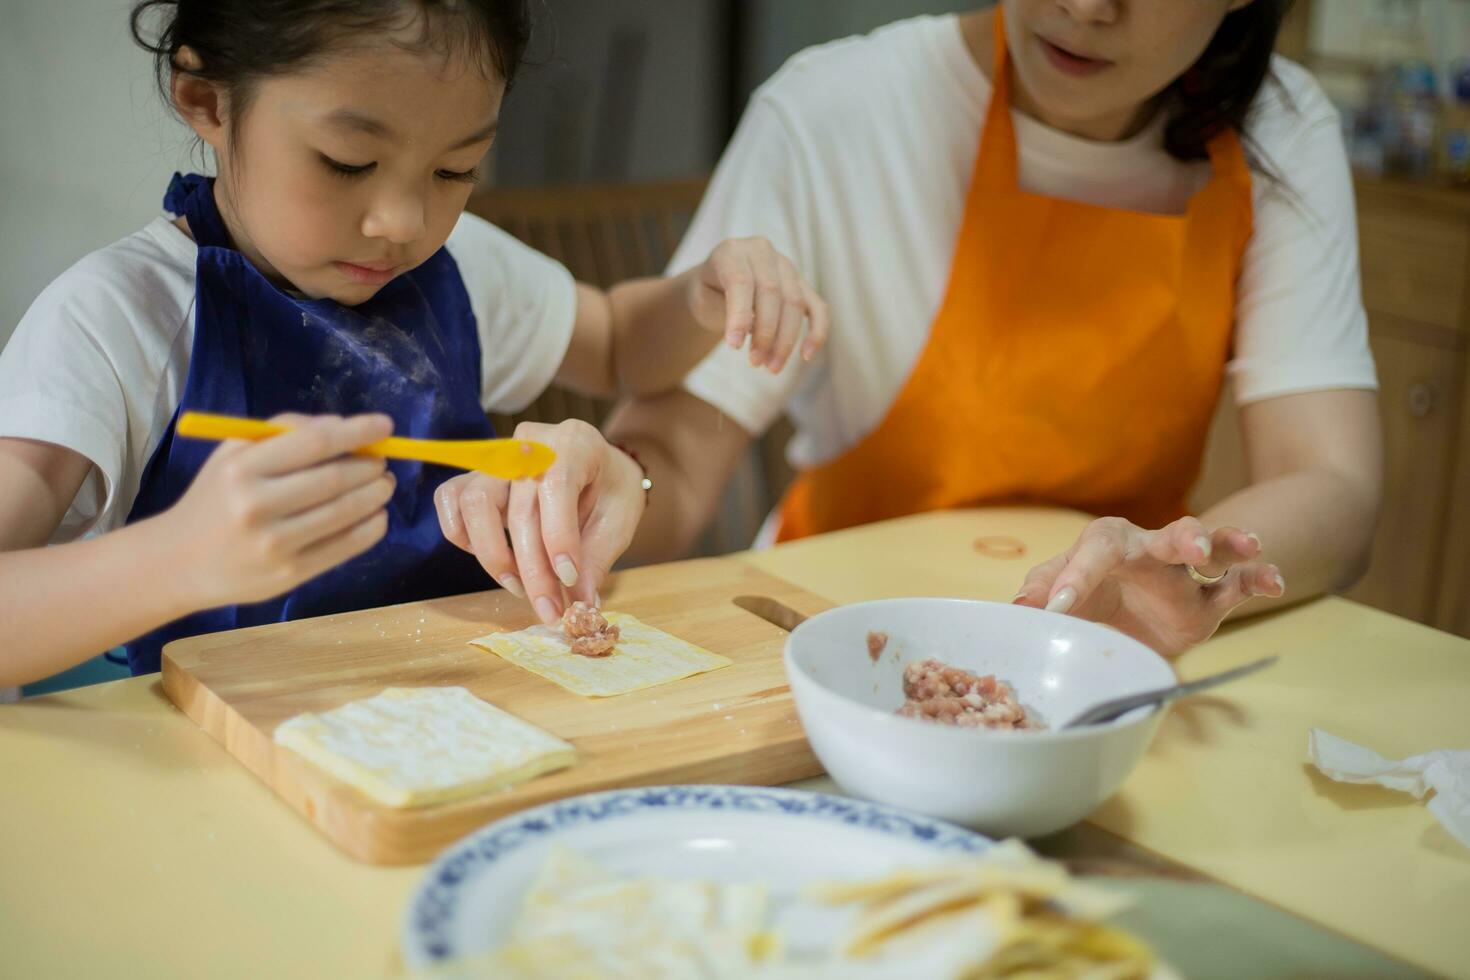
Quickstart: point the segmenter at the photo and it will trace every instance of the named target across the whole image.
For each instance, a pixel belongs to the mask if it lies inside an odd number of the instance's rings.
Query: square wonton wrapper
[[[292,750],[324,770],[388,806],[408,808],[440,803],[510,786],[575,763],[575,751],[570,744],[478,698],[463,687],[390,688],[375,697],[352,702],[321,714],[303,713],[276,727],[273,741]]]
[[[731,661],[643,623],[627,614],[605,613],[607,622],[620,628],[620,638],[613,652],[600,659],[573,654],[563,632],[540,625],[512,633],[496,633],[470,642],[494,653],[506,660],[554,682],[574,693],[588,697],[612,697],[732,665]]]

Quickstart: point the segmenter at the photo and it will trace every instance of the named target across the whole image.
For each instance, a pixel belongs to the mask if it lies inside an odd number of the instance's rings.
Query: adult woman
[[[1350,177],[1332,109],[1305,71],[1271,56],[1284,0],[1003,0],[998,9],[910,21],[801,54],[756,95],[671,270],[693,261],[712,240],[757,229],[792,259],[829,303],[837,340],[809,366],[775,351],[766,374],[747,371],[738,352],[717,351],[686,380],[683,392],[634,402],[613,422],[609,438],[636,447],[661,490],[633,547],[644,556],[680,551],[705,522],[742,448],[786,407],[798,430],[790,454],[802,473],[776,515],[782,539],[928,509],[1014,501],[1050,502],[1102,515],[1069,551],[1031,571],[1016,600],[1106,621],[1170,653],[1207,638],[1226,615],[1252,597],[1310,596],[1351,581],[1365,558],[1380,493],[1381,448],[1358,278]],[[1227,372],[1233,381],[1252,484],[1199,517],[1185,516],[1209,421]]]

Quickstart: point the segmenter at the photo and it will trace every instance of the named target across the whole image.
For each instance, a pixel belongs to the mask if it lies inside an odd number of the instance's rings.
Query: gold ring
[[[1218,584],[1225,578],[1228,571],[1213,577],[1206,576],[1201,573],[1192,565],[1184,565],[1185,569],[1187,573],[1193,581],[1202,586],[1213,586]]]

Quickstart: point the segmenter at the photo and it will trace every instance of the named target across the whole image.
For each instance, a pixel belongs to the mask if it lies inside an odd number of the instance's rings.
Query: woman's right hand
[[[436,505],[445,539],[477,557],[484,569],[511,594],[530,600],[540,620],[551,626],[565,612],[567,596],[595,605],[602,582],[632,540],[645,506],[642,469],[626,453],[608,444],[595,427],[574,419],[555,425],[525,422],[516,427],[515,437],[549,444],[558,456],[552,467],[538,480],[505,481],[480,473],[467,473],[444,482],[436,492]]]
[[[200,609],[273,598],[368,550],[384,537],[389,522],[384,508],[394,492],[395,480],[382,459],[349,455],[358,448],[391,435],[392,420],[383,414],[350,417],[283,415],[271,421],[292,428],[291,432],[256,442],[227,440],[214,451],[180,501],[157,519],[182,561],[179,580],[189,592],[190,606]]]

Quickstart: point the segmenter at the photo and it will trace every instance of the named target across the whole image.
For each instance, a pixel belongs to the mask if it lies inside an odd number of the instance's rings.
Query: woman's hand
[[[258,442],[227,440],[212,453],[179,503],[158,517],[158,526],[179,558],[192,609],[265,600],[278,595],[368,550],[384,537],[388,524],[385,507],[394,492],[395,480],[382,459],[348,455],[355,450],[392,434],[392,420],[380,414],[351,417],[286,415],[271,420],[293,430]]]
[[[436,492],[436,507],[445,539],[476,556],[489,575],[515,596],[529,598],[540,619],[549,626],[561,618],[569,596],[594,605],[599,601],[598,591],[612,567],[630,543],[646,504],[642,469],[627,454],[607,443],[595,427],[574,419],[555,425],[526,422],[517,426],[514,437],[544,443],[556,450],[556,463],[538,480],[507,481],[472,472],[446,481]]]
[[[800,355],[809,362],[826,343],[829,326],[828,307],[790,261],[762,237],[722,241],[703,264],[689,272],[690,308],[697,322],[709,330],[722,332],[728,345],[737,350],[750,338],[750,365],[767,367],[772,373],[779,373],[800,341],[804,321],[810,321]]]
[[[1280,597],[1286,588],[1277,567],[1257,561],[1262,545],[1254,535],[1236,528],[1222,527],[1211,533],[1196,519],[1188,516],[1160,530],[1148,531],[1118,517],[1093,521],[1072,548],[1030,571],[1015,603],[1067,613],[1112,626],[1170,657],[1210,638],[1230,611],[1254,596]],[[1186,566],[1192,566],[1203,577],[1225,576],[1215,585],[1201,585],[1189,575]]]

